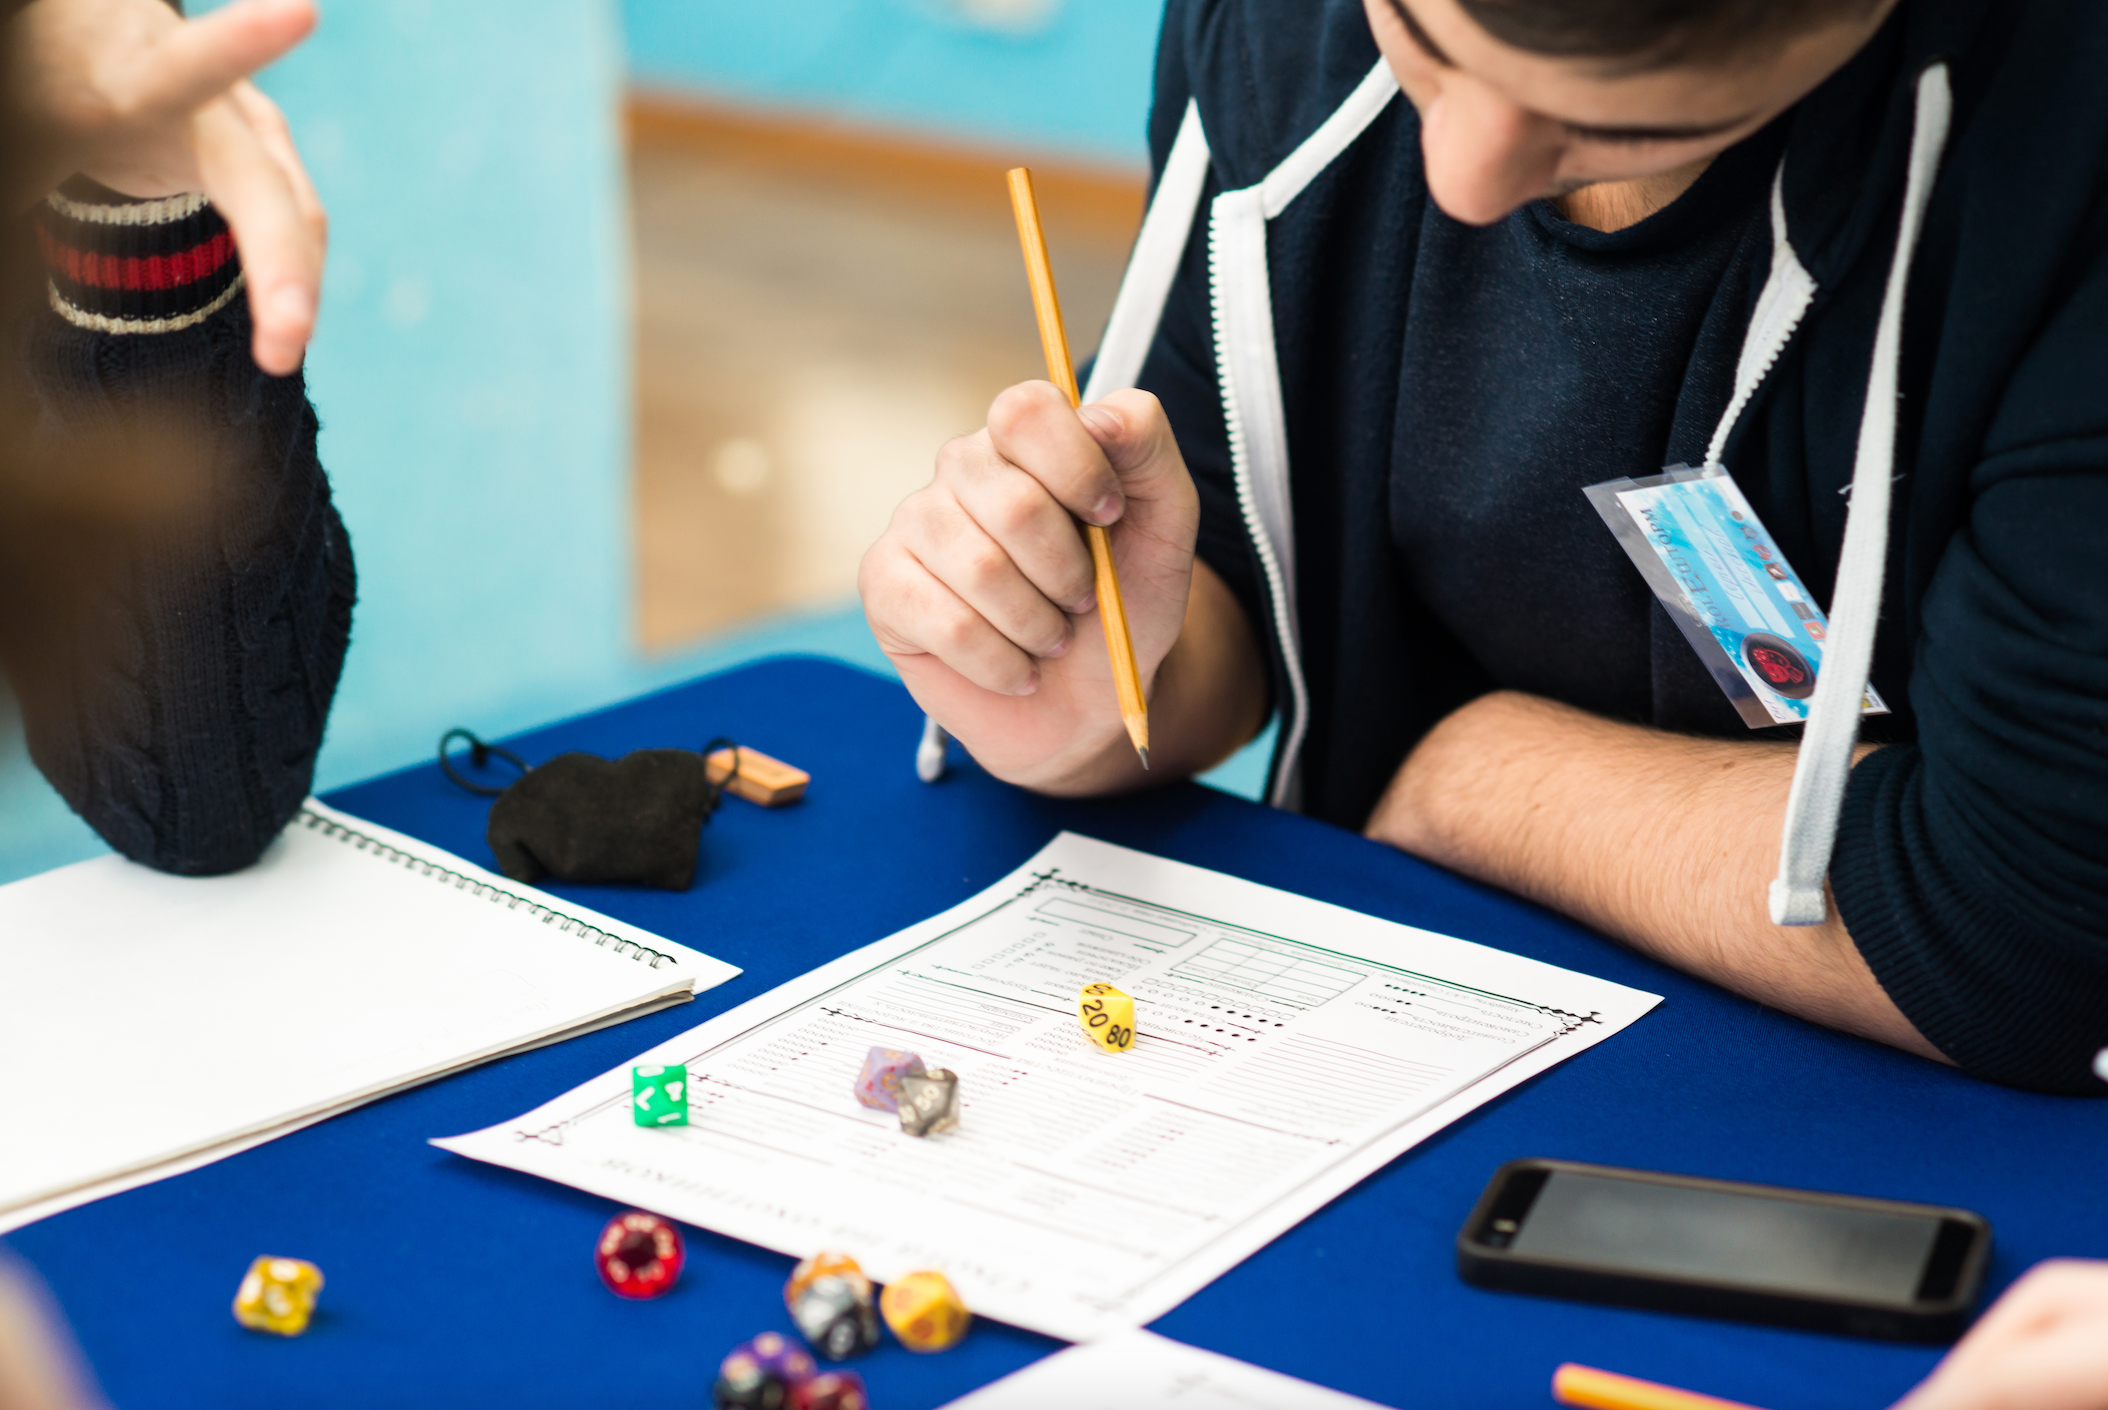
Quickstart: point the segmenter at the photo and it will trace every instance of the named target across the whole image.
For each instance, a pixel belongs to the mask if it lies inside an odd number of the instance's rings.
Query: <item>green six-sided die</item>
[[[683,1065],[653,1066],[632,1067],[633,1100],[632,1113],[635,1125],[651,1127],[687,1124],[688,1114],[686,1069]]]

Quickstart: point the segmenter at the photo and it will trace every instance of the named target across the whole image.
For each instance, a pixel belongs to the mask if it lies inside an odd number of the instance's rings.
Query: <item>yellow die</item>
[[[247,1328],[288,1336],[298,1336],[306,1330],[324,1278],[316,1265],[303,1260],[266,1255],[255,1258],[238,1290],[232,1306],[237,1321]]]
[[[1123,1052],[1131,1048],[1135,1035],[1134,1000],[1108,983],[1094,983],[1080,990],[1078,1016],[1079,1024],[1092,1041],[1109,1052]]]
[[[880,1297],[880,1310],[885,1320],[904,1346],[915,1352],[940,1352],[957,1344],[967,1332],[971,1315],[944,1274],[928,1270],[909,1273],[885,1286]]]

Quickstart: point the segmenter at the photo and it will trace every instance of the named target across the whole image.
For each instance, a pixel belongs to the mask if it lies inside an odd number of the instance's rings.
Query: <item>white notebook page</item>
[[[1067,1410],[1071,1407],[1116,1406],[1121,1410],[1335,1410],[1380,1410],[1372,1402],[1136,1329],[1108,1339],[1062,1350],[948,1404],[943,1410]]]
[[[647,1005],[716,985],[739,971],[717,960],[493,874],[442,851],[311,801],[254,868],[222,878],[173,878],[115,857],[97,858],[0,888],[0,1227],[14,1210],[51,1211],[54,1198],[336,1108]]]
[[[974,1311],[1070,1340],[1091,1340],[1153,1320],[1373,1170],[1489,1098],[1614,1034],[1660,1001],[1622,985],[1066,833],[1008,877],[953,910],[849,955],[658,1046],[635,1061],[688,1066],[689,1125],[639,1129],[629,1117],[626,1069],[604,1075],[507,1124],[435,1143],[455,1152],[562,1181],[795,1255],[842,1248],[881,1283],[920,1266],[945,1270]],[[903,1135],[892,1115],[859,1107],[850,1090],[868,1047],[907,1048],[960,1076],[961,1127],[924,1140]],[[1076,1024],[1077,990],[1107,980],[1136,997],[1136,1045],[1121,1055],[1098,1050]]]

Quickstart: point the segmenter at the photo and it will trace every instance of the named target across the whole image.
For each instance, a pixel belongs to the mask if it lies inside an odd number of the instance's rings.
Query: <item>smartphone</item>
[[[1477,1286],[1904,1341],[1946,1342],[1962,1333],[1981,1288],[1992,1239],[1988,1221],[1965,1210],[1702,1179],[1544,1159],[1510,1161],[1496,1172],[1457,1239],[1459,1275]]]

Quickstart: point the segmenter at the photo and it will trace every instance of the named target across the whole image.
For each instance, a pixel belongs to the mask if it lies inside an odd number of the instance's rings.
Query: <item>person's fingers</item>
[[[1095,599],[1091,557],[1070,511],[1056,500],[1040,479],[997,456],[987,431],[947,444],[938,459],[938,479],[954,496],[979,533],[994,541],[1030,586],[1033,596],[1074,615],[1089,611]],[[1013,636],[1026,649],[1036,649],[1032,641]]]
[[[1125,513],[1111,532],[1121,581],[1138,641],[1151,634],[1151,625],[1170,634],[1164,645],[1175,639],[1184,616],[1170,604],[1183,603],[1193,557],[1199,514],[1198,491],[1159,402],[1147,392],[1132,390],[1115,393],[1082,410],[1081,419],[1118,473],[1127,496]],[[1160,614],[1150,609],[1153,599],[1166,607]]]
[[[1896,1405],[1895,1410],[2102,1410],[2108,1403],[2108,1263],[2084,1260],[2052,1260],[2034,1267],[2003,1294],[1921,1385]]]
[[[1104,526],[1115,522],[1124,510],[1124,494],[1117,474],[1062,392],[1046,381],[1013,385],[998,396],[990,408],[987,431],[995,453],[1038,479],[1055,499],[1084,522]]]
[[[102,1404],[82,1387],[75,1365],[78,1356],[44,1290],[26,1270],[18,1271],[0,1256],[0,1405],[13,1410],[88,1410]]]
[[[204,191],[231,227],[247,279],[254,332],[253,349],[258,366],[274,375],[288,375],[298,368],[313,326],[318,306],[322,252],[307,223],[288,177],[231,100],[221,99],[206,105],[196,116],[197,147]]]
[[[864,558],[859,571],[859,587],[873,635],[889,656],[931,656],[979,688],[1005,696],[1029,695],[1038,688],[1038,673],[1032,659],[923,566],[890,531]]]
[[[233,85],[228,95],[247,122],[268,155],[277,163],[291,190],[297,207],[312,239],[320,250],[326,252],[328,235],[327,213],[303,163],[281,109],[250,82],[245,80]]]
[[[1190,480],[1174,435],[1157,397],[1145,391],[1131,388],[1111,394],[1079,411],[1079,419],[1119,479],[1124,495],[1136,500],[1158,500],[1169,490],[1180,489]]]
[[[2108,1263],[2058,1258],[2037,1264],[2014,1283],[1981,1318],[1957,1351],[1973,1347],[1979,1350],[2001,1349],[2028,1340],[2066,1317],[2089,1315],[2108,1325]],[[2104,1337],[2104,1352],[2108,1352],[2108,1337]]]
[[[120,115],[172,117],[199,108],[294,47],[314,29],[318,16],[313,0],[237,0],[202,17],[173,25],[134,58],[111,73],[112,103]]]
[[[1065,653],[1071,638],[1069,618],[1029,580],[1007,552],[960,507],[947,514],[923,515],[902,526],[901,545],[941,582],[1011,642],[1034,657],[1049,658]]]

